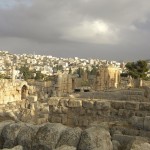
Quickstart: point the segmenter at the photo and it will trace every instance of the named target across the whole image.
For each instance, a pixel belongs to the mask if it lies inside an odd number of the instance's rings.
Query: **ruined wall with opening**
[[[1,79],[0,82],[0,104],[7,104],[9,102],[19,101],[23,98],[21,97],[25,97],[25,94],[27,97],[28,91],[28,87],[27,82],[23,81],[17,80],[14,82],[12,82],[12,80],[5,79]],[[21,88],[24,87],[24,89]]]

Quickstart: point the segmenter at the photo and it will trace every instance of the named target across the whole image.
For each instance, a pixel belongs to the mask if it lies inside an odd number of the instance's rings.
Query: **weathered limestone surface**
[[[150,116],[140,117],[135,116],[131,118],[130,117],[130,121],[133,126],[137,128],[146,130],[150,131]]]
[[[89,109],[94,107],[94,101],[87,100],[83,100],[82,103],[82,104],[84,108],[88,108]]]
[[[150,132],[150,116],[146,116],[144,119],[144,128],[145,130],[149,130]]]
[[[10,149],[5,148],[1,150],[23,150],[23,147],[19,145],[17,146],[16,146]]]
[[[113,150],[119,150],[121,148],[121,144],[117,141],[116,140],[112,140],[113,148]]]
[[[140,137],[136,137],[135,140],[131,141],[132,142],[128,145],[127,150],[149,150],[150,148],[150,141],[149,140],[145,138],[140,138],[142,137],[138,138]]]
[[[80,128],[73,128],[67,127],[61,124],[55,123],[49,123],[38,126],[24,123],[13,123],[13,122],[3,127],[2,131],[2,135],[1,133],[0,137],[3,138],[3,143],[1,148],[12,148],[12,150],[22,150],[20,149],[27,150],[74,150],[79,149],[93,150],[97,149],[98,150],[103,149],[108,150],[112,150],[112,145],[110,136],[109,131],[108,131],[100,126],[90,127],[89,128],[85,130],[81,130]]]
[[[22,127],[25,125],[22,123],[12,123],[7,125],[3,128],[1,135],[2,139],[4,140],[3,147],[4,148],[13,148],[13,147],[16,143],[15,138],[16,140],[17,135],[21,128]]]
[[[127,101],[144,102],[144,101],[146,102],[150,102],[150,97],[146,97],[145,92],[145,90],[143,89],[127,89],[129,90],[122,89],[120,89],[115,90],[110,90],[95,92],[82,92],[77,96],[82,99],[83,98],[87,98],[87,99],[91,98],[96,99],[103,99],[112,100]],[[150,90],[149,91],[150,93]]]
[[[76,150],[76,147],[64,145],[62,146],[55,149],[56,150]]]
[[[74,147],[77,147],[79,142],[82,130],[81,129],[77,127],[78,128],[69,128],[63,132],[62,133],[60,139],[57,144],[57,147],[62,147],[60,146],[66,145]]]
[[[150,135],[148,131],[132,129],[132,126],[124,122],[99,122],[101,123],[96,122],[91,124],[88,128],[84,129],[67,127],[59,123],[48,123],[40,125],[34,125],[20,122],[16,123],[8,121],[10,122],[1,122],[0,125],[2,131],[0,135],[1,146],[0,148],[10,148],[13,150],[51,150],[102,150],[100,149],[107,150],[145,150],[149,150],[150,142]]]
[[[81,138],[78,149],[81,150],[102,150],[100,149],[107,150],[113,150],[113,148],[110,135],[108,131],[103,128],[96,126],[98,127],[92,127],[83,131],[81,135]]]
[[[135,127],[141,129],[145,128],[144,127],[144,117],[140,117],[134,116],[130,118],[131,124]]]
[[[59,139],[60,139],[60,136],[62,133],[66,128],[66,127],[60,124],[53,124],[47,123],[47,124],[39,128],[38,132],[37,132],[33,146],[33,150],[35,149],[35,150],[39,148],[44,149],[53,149],[55,148],[57,144]]]
[[[96,76],[96,81],[95,90],[97,90],[98,91],[107,89],[112,88],[117,88],[118,86],[120,73],[118,69],[118,68],[115,67],[111,65],[109,66],[105,66],[100,68]]]
[[[9,124],[14,123],[14,122],[10,120],[11,121],[7,120],[9,121],[5,121],[1,123],[0,124],[0,136],[2,132],[2,131],[5,126]],[[0,138],[0,148],[2,148],[4,143],[3,144],[3,139],[1,135]]]
[[[24,150],[28,150],[32,149],[32,144],[36,135],[37,132],[39,128],[39,126],[35,126],[28,124],[26,125],[20,129],[20,131],[18,133],[16,140],[18,144],[23,146]]]
[[[48,100],[48,104],[51,106],[57,106],[59,103],[59,98],[51,98]]]
[[[82,107],[82,101],[78,100],[69,100],[68,103],[68,107]]]

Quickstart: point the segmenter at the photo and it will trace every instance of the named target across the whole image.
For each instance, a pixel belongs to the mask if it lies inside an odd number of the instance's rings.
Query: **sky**
[[[150,59],[150,0],[0,0],[0,50],[6,50],[12,53],[16,53],[23,54],[21,53],[33,54],[50,55],[58,57],[74,57],[76,56],[82,58],[94,58],[110,60],[123,60],[127,61],[129,60]]]

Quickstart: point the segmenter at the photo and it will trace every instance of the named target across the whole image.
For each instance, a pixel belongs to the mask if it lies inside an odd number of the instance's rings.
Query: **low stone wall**
[[[76,99],[54,98],[50,98],[48,102],[49,108],[49,121],[54,123],[61,123],[65,125],[86,127],[87,126],[91,123],[95,121],[108,121],[119,120],[128,119],[133,116],[137,116],[142,117],[150,116],[150,103],[144,102],[138,102],[120,101],[96,99],[92,100],[82,99]]]
[[[116,90],[108,91],[92,92],[83,92],[79,93],[79,96],[77,96],[81,98],[102,99],[115,100],[119,100],[134,101],[139,101],[143,102],[146,101],[150,101],[150,98],[146,98],[145,95],[145,90],[143,89],[131,89],[127,90]]]

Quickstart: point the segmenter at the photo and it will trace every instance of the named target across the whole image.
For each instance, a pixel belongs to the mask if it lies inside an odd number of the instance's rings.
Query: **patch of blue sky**
[[[0,0],[0,8],[5,9],[9,9],[13,8],[18,5],[23,4],[21,5],[31,6],[32,4],[32,0]]]

